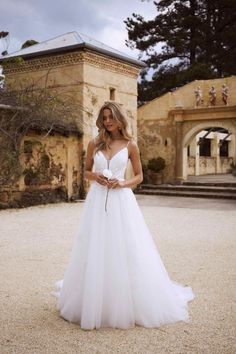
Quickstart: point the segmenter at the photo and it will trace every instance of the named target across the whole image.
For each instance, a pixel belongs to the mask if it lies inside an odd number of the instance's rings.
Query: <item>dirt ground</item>
[[[64,203],[36,206],[23,209],[4,210],[0,212],[0,271],[1,277],[0,300],[0,354],[7,354],[52,354],[56,353],[67,354],[77,353],[86,354],[111,354],[115,353],[128,354],[162,354],[166,353],[183,354],[187,353],[200,354],[236,354],[236,202],[185,198],[147,196],[137,196],[139,204],[171,278],[183,284],[191,286],[197,298],[189,303],[190,323],[179,322],[156,329],[149,329],[137,326],[129,330],[113,329],[103,329],[88,331],[80,329],[79,325],[69,323],[59,316],[56,306],[56,298],[49,293],[54,289],[54,282],[62,278],[67,264],[69,255],[80,218],[83,203]]]

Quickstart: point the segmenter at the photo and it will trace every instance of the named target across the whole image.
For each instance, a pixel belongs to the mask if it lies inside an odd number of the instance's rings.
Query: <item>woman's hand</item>
[[[111,179],[107,181],[107,185],[109,189],[121,188],[125,187],[125,181],[117,180],[119,179],[113,178],[115,179]]]
[[[100,173],[95,173],[95,181],[101,185],[103,186],[107,186],[108,185],[108,181],[106,177],[105,177]]]

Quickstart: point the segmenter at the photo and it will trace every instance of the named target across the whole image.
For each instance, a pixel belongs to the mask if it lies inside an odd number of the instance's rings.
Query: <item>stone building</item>
[[[173,183],[180,183],[190,175],[213,174],[228,172],[231,163],[236,157],[236,145],[235,141],[236,131],[236,76],[231,77],[208,80],[195,81],[155,99],[144,105],[138,109],[138,121],[139,143],[143,162],[147,163],[150,158],[161,156],[166,160],[167,166],[164,172],[164,182]],[[223,102],[222,97],[222,85],[226,85],[229,94],[228,102]],[[202,93],[201,102],[197,102],[196,97],[196,90],[200,87]],[[213,86],[216,93],[215,101],[211,103],[211,96],[209,92]]]
[[[114,100],[122,105],[128,116],[130,129],[134,136],[137,136],[137,78],[143,63],[128,56],[102,43],[76,32],[71,32],[28,47],[0,58],[5,64],[4,69],[6,90],[10,86],[17,89],[32,82],[37,87],[45,87],[65,97],[69,95],[76,104],[78,108],[74,123],[77,128],[74,132],[64,132],[55,130],[46,136],[38,131],[32,131],[22,139],[22,151],[26,151],[21,158],[22,167],[31,171],[28,175],[28,180],[24,174],[14,186],[0,186],[0,202],[4,205],[22,205],[21,201],[27,195],[28,204],[40,203],[39,195],[43,196],[41,202],[48,202],[54,200],[54,195],[58,189],[63,190],[63,199],[70,200],[79,198],[83,182],[83,160],[89,140],[96,135],[97,131],[95,125],[96,116],[100,107],[105,101]],[[43,159],[42,155],[45,161],[43,174],[49,178],[35,178],[31,181],[29,176],[35,177],[35,170],[40,171]],[[0,112],[5,109],[3,103]],[[69,123],[71,117],[66,117]]]

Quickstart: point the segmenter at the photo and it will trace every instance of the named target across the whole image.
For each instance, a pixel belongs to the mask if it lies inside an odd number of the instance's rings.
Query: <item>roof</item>
[[[54,53],[71,50],[87,48],[98,52],[104,54],[126,61],[141,67],[143,67],[147,65],[141,61],[136,59],[117,50],[84,34],[73,31],[74,32],[69,32],[50,39],[19,50],[4,56],[0,57],[0,62],[2,59],[22,56],[20,57],[28,58]]]

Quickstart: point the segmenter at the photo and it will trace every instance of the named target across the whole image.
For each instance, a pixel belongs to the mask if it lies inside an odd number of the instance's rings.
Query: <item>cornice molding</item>
[[[222,105],[220,106],[201,107],[197,108],[185,108],[187,109],[182,108],[178,108],[169,110],[169,114],[171,115],[180,114],[185,115],[192,114],[196,114],[196,115],[204,113],[209,113],[228,112],[232,111],[235,112],[236,110],[236,105],[232,105],[224,106],[226,105]]]
[[[100,55],[87,51],[84,54],[84,63],[87,63],[106,70],[123,74],[127,76],[130,76],[136,79],[139,73],[140,69],[133,65],[127,64],[121,61],[112,59],[108,57]]]
[[[56,55],[46,56],[26,60],[22,63],[9,63],[4,69],[5,75],[28,72],[32,72],[60,67],[71,65],[82,64],[89,64],[99,68],[125,75],[136,79],[139,73],[140,68],[139,68],[134,65],[124,63],[120,60],[116,60],[107,56],[103,55],[96,54],[90,51],[86,50],[87,51],[73,52]]]
[[[78,52],[76,53],[68,53],[61,55],[57,55],[47,56],[29,59],[28,60],[24,60],[24,62],[20,63],[9,62],[8,66],[4,68],[4,73],[7,74],[13,74],[23,72],[29,72],[48,69],[80,63],[84,62],[83,61],[83,53]]]

